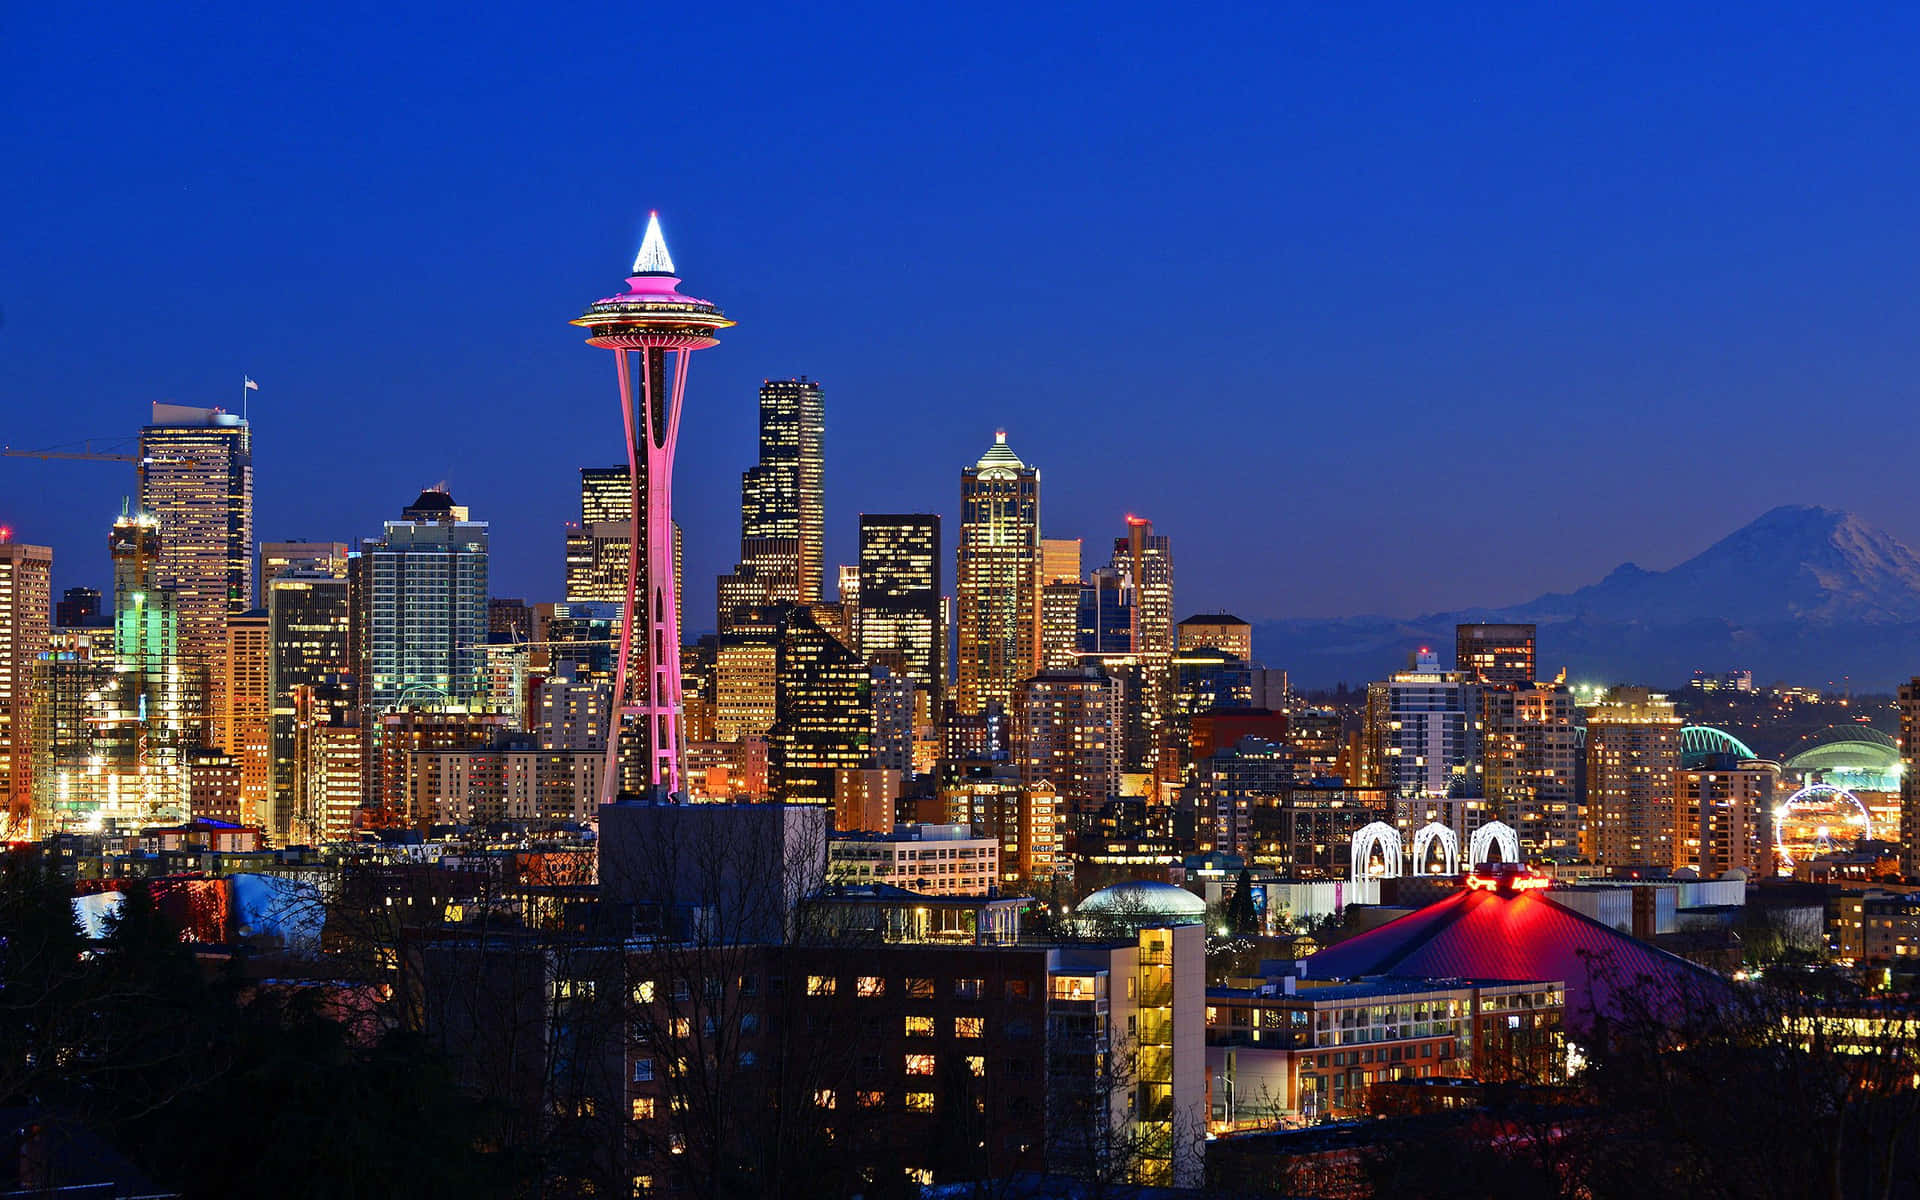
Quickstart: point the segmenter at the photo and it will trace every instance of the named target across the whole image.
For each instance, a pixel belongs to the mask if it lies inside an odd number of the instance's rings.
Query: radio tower
[[[600,801],[611,804],[622,789],[621,742],[634,737],[645,763],[644,778],[634,777],[652,795],[681,793],[681,679],[678,611],[673,554],[671,490],[673,460],[691,353],[717,344],[717,332],[734,324],[712,303],[680,294],[673,264],[653,212],[624,294],[597,301],[570,323],[589,330],[588,345],[614,350],[631,486],[629,550],[612,720]]]

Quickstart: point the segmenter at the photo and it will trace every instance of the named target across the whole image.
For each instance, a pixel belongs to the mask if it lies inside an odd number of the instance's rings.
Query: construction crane
[[[92,461],[111,461],[136,463],[140,460],[137,454],[98,452],[93,450],[93,440],[83,441],[81,451],[51,449],[47,450],[16,450],[9,446],[0,451],[0,456],[34,458],[45,460],[56,459],[66,459]]]

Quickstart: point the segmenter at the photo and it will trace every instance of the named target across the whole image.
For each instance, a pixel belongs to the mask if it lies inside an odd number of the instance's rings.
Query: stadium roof
[[[1321,951],[1303,961],[1306,979],[1354,979],[1368,976],[1499,981],[1561,981],[1566,987],[1565,1026],[1575,1037],[1592,1031],[1596,1016],[1616,1019],[1633,1013],[1617,1002],[1628,991],[1656,1014],[1678,1018],[1697,1006],[1725,998],[1729,985],[1718,975],[1554,903],[1544,891],[1505,892],[1469,889]]]

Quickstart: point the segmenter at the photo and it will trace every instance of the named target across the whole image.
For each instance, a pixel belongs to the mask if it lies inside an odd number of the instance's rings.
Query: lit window
[[[654,1188],[654,1181],[652,1175],[637,1175],[632,1178],[632,1196],[637,1198],[652,1195]]]
[[[857,1093],[856,1101],[860,1108],[880,1108],[885,1106],[886,1098],[885,1092],[874,1090],[864,1090]]]
[[[985,1073],[985,1057],[978,1055],[968,1055],[964,1060],[969,1073],[975,1077],[983,1077]]]
[[[983,1036],[984,1030],[984,1019],[979,1017],[955,1017],[954,1022],[954,1036],[960,1038],[979,1038]]]
[[[856,995],[860,997],[880,997],[885,995],[885,979],[881,977],[862,976],[856,979]]]
[[[834,1089],[816,1089],[814,1096],[814,1102],[817,1107],[830,1110],[837,1107],[837,1097]]]
[[[910,1053],[905,1056],[905,1069],[907,1074],[914,1075],[930,1076],[934,1073],[935,1065],[934,1055],[927,1053]]]
[[[678,1039],[685,1039],[691,1037],[691,1018],[680,1017],[671,1019],[671,1036]]]
[[[911,1037],[931,1037],[935,1035],[935,1025],[934,1018],[930,1016],[910,1016],[905,1016],[905,1035]]]
[[[908,977],[904,982],[906,994],[911,998],[920,998],[931,999],[934,994],[934,982],[932,978],[924,977]]]
[[[650,1004],[654,1002],[656,991],[654,982],[650,980],[644,980],[634,986],[633,993],[634,1002],[638,1004]]]
[[[652,1098],[635,1098],[631,1100],[632,1120],[650,1120],[654,1118],[656,1113],[656,1100]]]
[[[807,983],[807,994],[811,996],[832,996],[836,993],[837,978],[830,976],[809,975]]]
[[[905,1098],[905,1106],[908,1112],[932,1112],[934,1108],[934,1094],[930,1092],[907,1092]]]

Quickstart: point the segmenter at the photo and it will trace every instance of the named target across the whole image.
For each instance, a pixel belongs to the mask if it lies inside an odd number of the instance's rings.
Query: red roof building
[[[1304,960],[1303,976],[1312,979],[1352,979],[1366,977],[1492,981],[1561,981],[1566,989],[1565,1027],[1576,1038],[1591,1032],[1597,1017],[1618,1021],[1645,1014],[1676,1021],[1699,1008],[1716,1006],[1730,998],[1730,985],[1721,976],[1554,903],[1548,891],[1508,884],[1466,888],[1451,897],[1332,946]],[[1621,1004],[1628,993],[1634,1002]]]

